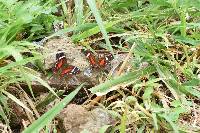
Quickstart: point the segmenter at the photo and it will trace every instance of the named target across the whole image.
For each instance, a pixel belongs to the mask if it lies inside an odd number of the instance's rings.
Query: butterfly
[[[53,68],[53,73],[56,74],[60,72],[61,77],[65,76],[66,75],[75,75],[80,73],[80,69],[78,67],[70,65],[68,65],[66,56],[65,55],[63,52],[60,52],[56,54],[56,62],[54,67]]]
[[[104,55],[99,58],[100,57],[96,58],[95,56],[91,51],[87,50],[83,50],[84,55],[85,55],[89,62],[93,69],[94,68],[105,68],[106,65],[110,63],[111,60],[113,60],[113,55],[111,53]]]

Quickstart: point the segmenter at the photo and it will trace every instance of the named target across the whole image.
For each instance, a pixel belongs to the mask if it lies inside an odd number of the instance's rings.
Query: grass
[[[43,59],[43,56],[36,51],[40,46],[34,45],[30,42],[44,37],[51,38],[59,34],[68,33],[73,33],[70,37],[76,44],[80,43],[87,47],[90,47],[90,43],[96,40],[91,38],[98,38],[100,33],[100,37],[104,39],[102,47],[108,50],[112,53],[123,52],[129,52],[132,46],[135,45],[128,63],[131,67],[130,71],[124,72],[117,76],[112,77],[108,80],[89,89],[92,93],[104,97],[119,95],[114,101],[101,101],[105,107],[113,116],[117,122],[116,126],[111,128],[112,132],[118,131],[123,132],[191,132],[199,132],[200,126],[197,121],[200,117],[198,114],[200,93],[199,87],[200,83],[200,67],[199,63],[200,55],[200,36],[199,32],[200,27],[199,23],[200,19],[200,1],[178,0],[169,1],[161,0],[149,0],[145,1],[139,0],[117,0],[113,1],[103,0],[96,1],[92,0],[83,1],[74,0],[74,10],[69,14],[68,10],[73,8],[67,6],[63,0],[60,4],[50,0],[38,1],[28,0],[28,2],[7,0],[0,1],[0,65],[0,111],[1,120],[9,126],[9,108],[7,102],[9,98],[15,101],[22,107],[30,112],[33,110],[8,91],[10,86],[15,86],[23,82],[27,83],[30,87],[33,80],[39,82],[44,86],[48,88],[52,93],[56,94],[48,84],[37,76],[38,72],[27,67],[25,64]],[[59,113],[64,106],[59,106],[67,99],[65,105],[74,97],[78,90],[69,95],[60,103],[47,112],[29,126],[24,132],[42,129]],[[55,21],[63,20],[70,23],[66,25],[64,29],[54,33],[51,25]],[[61,7],[63,10],[61,17],[54,15],[57,7]],[[122,42],[113,43],[112,35],[116,35]],[[16,38],[26,31],[27,37],[22,37],[20,40]],[[106,125],[99,131],[104,132],[111,125]],[[183,120],[184,116],[192,116],[190,121],[189,119]],[[32,53],[31,58],[23,53]],[[185,125],[180,121],[186,121]],[[125,65],[123,70],[127,71]],[[148,66],[143,66],[144,62]]]
[[[10,113],[9,108],[7,104],[9,98],[11,99],[28,111],[32,112],[22,101],[6,90],[10,87],[18,85],[23,82],[28,84],[33,97],[34,97],[31,86],[31,82],[36,81],[40,83],[46,87],[52,92],[56,94],[50,86],[37,75],[40,74],[36,71],[27,67],[26,64],[29,63],[35,63],[33,62],[44,58],[37,50],[40,46],[35,45],[25,40],[17,40],[17,36],[25,29],[29,26],[34,23],[38,16],[42,14],[43,11],[45,11],[43,7],[38,4],[41,4],[37,1],[32,1],[26,2],[18,1],[0,1],[1,10],[0,17],[1,15],[0,24],[1,22],[0,29],[0,46],[1,44],[0,53],[0,62],[1,66],[0,71],[0,80],[1,78],[0,87],[0,105],[2,113],[0,114],[3,119],[6,123],[10,131],[9,123],[9,119]],[[30,53],[33,55],[30,57],[23,53]],[[35,34],[30,31],[30,35]],[[33,25],[32,28],[36,28]]]

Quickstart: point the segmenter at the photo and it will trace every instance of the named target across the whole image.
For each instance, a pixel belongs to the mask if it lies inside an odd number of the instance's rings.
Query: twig
[[[96,104],[100,101],[102,96],[98,96],[93,99],[92,98],[91,102],[87,105],[92,106]]]

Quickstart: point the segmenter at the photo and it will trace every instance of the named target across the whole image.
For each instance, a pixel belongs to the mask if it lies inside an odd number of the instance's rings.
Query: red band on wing
[[[109,64],[112,59],[113,59],[113,55],[111,54],[107,54],[109,55],[105,55],[104,57],[99,58],[99,59],[98,63],[99,67],[103,68],[104,67],[108,64]]]
[[[65,61],[65,58],[62,58],[58,60],[55,65],[53,69],[53,71],[55,74],[58,70],[59,72],[59,70],[63,65]]]
[[[94,55],[91,51],[87,50],[85,51],[84,52],[84,53],[92,67],[98,67],[98,65],[96,59]]]
[[[107,63],[106,60],[106,58],[100,58],[98,64],[100,67],[105,67]]]
[[[61,72],[61,76],[67,75],[78,74],[80,73],[80,69],[77,67],[73,66],[69,66],[67,67]]]

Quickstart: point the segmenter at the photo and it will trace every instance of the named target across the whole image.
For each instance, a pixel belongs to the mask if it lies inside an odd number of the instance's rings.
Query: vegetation
[[[50,92],[57,96],[53,89],[45,81],[40,78],[39,74],[42,69],[41,63],[44,57],[38,50],[41,46],[31,42],[40,40],[45,37],[49,39],[60,34],[70,33],[70,38],[78,45],[82,45],[91,49],[90,45],[96,42],[99,36],[105,39],[99,47],[106,49],[115,55],[119,52],[129,53],[127,59],[123,62],[117,75],[109,77],[109,79],[89,89],[94,94],[100,97],[105,97],[105,100],[100,103],[116,119],[117,124],[111,127],[111,132],[119,131],[123,133],[132,131],[139,132],[199,132],[200,128],[200,100],[200,14],[200,0],[105,0],[99,0],[95,2],[94,0],[74,0],[71,8],[64,0],[60,0],[60,3],[53,0],[29,0],[25,1],[9,0],[0,0],[0,95],[0,122],[5,123],[8,127],[8,129],[11,133],[10,123],[11,109],[9,106],[9,99],[13,100],[19,105],[29,112],[33,113],[37,112],[32,107],[28,107],[20,98],[16,97],[12,89],[22,91],[24,90],[20,85],[23,83],[29,87],[31,93],[30,98],[34,104],[35,97],[31,87],[33,81],[38,82],[50,90]],[[53,108],[44,114],[24,131],[28,133],[29,131],[36,132],[48,125],[51,121],[71,100],[82,86],[81,84],[76,90],[67,96],[58,104]],[[65,21],[64,28],[54,33],[53,24],[59,21]],[[113,100],[108,101],[107,97],[118,97]],[[36,69],[30,68],[28,64],[34,64]],[[130,65],[131,69],[127,71],[125,65]],[[119,40],[116,44],[112,39],[118,39]]]

